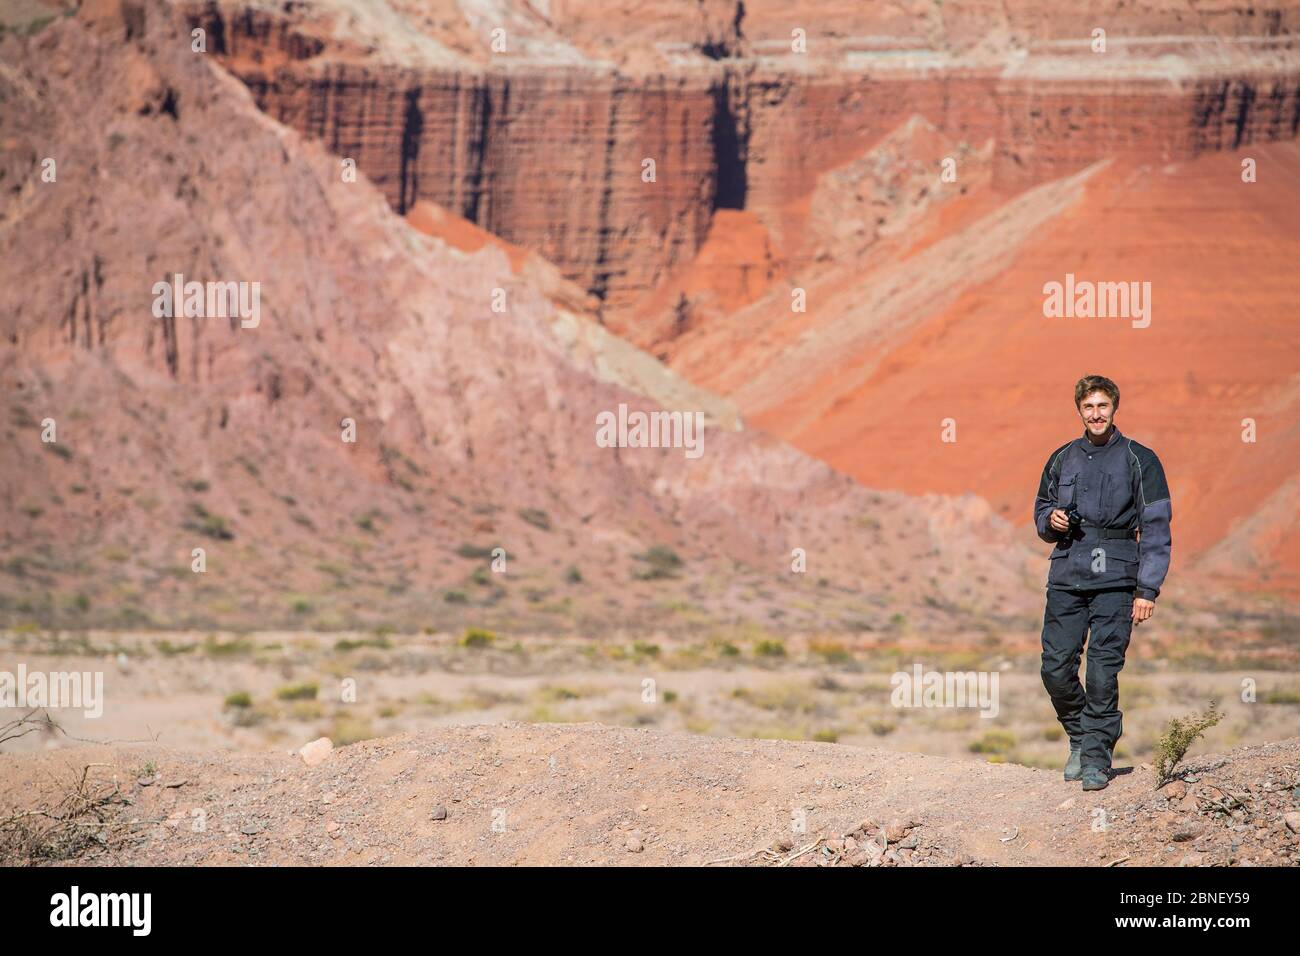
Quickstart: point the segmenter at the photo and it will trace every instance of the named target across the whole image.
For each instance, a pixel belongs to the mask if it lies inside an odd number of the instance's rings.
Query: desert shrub
[[[1204,731],[1220,722],[1224,714],[1217,709],[1217,701],[1211,700],[1207,711],[1180,718],[1171,718],[1154,748],[1154,768],[1159,785],[1171,780],[1175,768],[1185,755],[1193,742],[1203,735]]]
[[[1007,730],[991,730],[984,733],[982,737],[972,742],[968,745],[969,752],[993,755],[1005,755],[1014,748],[1016,741],[1015,736]]]
[[[251,653],[255,649],[252,641],[245,638],[234,638],[226,642],[222,642],[214,635],[210,634],[204,639],[203,650],[207,655],[215,657],[226,657],[243,655]]]
[[[344,746],[374,737],[375,733],[367,720],[342,715],[335,720],[326,736],[337,746]]]
[[[339,639],[333,647],[338,651],[349,651],[361,648],[390,649],[393,644],[382,634],[372,639],[361,639],[357,640],[345,638]]]
[[[812,640],[808,646],[811,652],[824,658],[827,663],[846,663],[852,660],[852,655],[844,645],[838,642],[825,640]]]
[[[498,637],[492,632],[483,628],[469,627],[459,642],[461,647],[478,648],[484,648],[490,646]]]
[[[283,686],[277,690],[276,695],[278,699],[285,701],[308,700],[314,700],[318,694],[319,686],[313,682],[305,682],[303,683]]]
[[[634,555],[635,559],[644,563],[646,567],[635,572],[635,577],[640,580],[656,580],[676,577],[678,571],[682,568],[684,563],[674,550],[664,545],[654,545],[641,554]]]
[[[183,527],[217,540],[230,540],[234,538],[234,534],[225,518],[209,512],[201,505],[193,502],[190,506],[190,517],[183,523]]]
[[[526,522],[544,531],[550,531],[552,528],[551,521],[547,512],[539,509],[531,508],[525,508],[518,512],[519,516]]]

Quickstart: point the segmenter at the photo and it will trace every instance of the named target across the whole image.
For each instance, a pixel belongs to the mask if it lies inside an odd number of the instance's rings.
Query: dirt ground
[[[731,739],[594,724],[509,723],[436,729],[338,748],[314,768],[292,753],[182,753],[151,745],[79,748],[1,757],[0,813],[55,802],[89,765],[92,788],[118,795],[105,845],[95,843],[76,862],[124,864],[539,865],[1296,865],[1300,860],[1295,824],[1300,738],[1198,758],[1189,764],[1190,779],[1156,791],[1148,768],[1125,766],[1105,791],[1085,793],[1054,771],[819,743]]]
[[[0,663],[21,659],[28,670],[103,674],[105,710],[97,719],[67,708],[48,711],[58,724],[8,741],[0,753],[0,850],[23,862],[206,864],[409,864],[1019,865],[1291,865],[1300,861],[1300,688],[1293,672],[1253,668],[1234,658],[1189,664],[1137,644],[1120,682],[1125,731],[1115,755],[1118,773],[1106,791],[1087,793],[1060,778],[1066,749],[1026,640],[939,649],[732,636],[699,643],[676,641],[503,640],[492,635],[158,634],[4,634]],[[995,707],[902,707],[892,694],[898,673],[973,670],[999,679]],[[1153,749],[1168,719],[1201,711],[1212,698],[1225,715],[1187,753],[1182,780],[1156,790]],[[307,767],[297,750],[320,736],[335,746],[323,764]]]

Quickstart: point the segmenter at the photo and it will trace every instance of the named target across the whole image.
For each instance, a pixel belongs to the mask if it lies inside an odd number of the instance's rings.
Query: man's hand
[[[1151,600],[1135,597],[1132,610],[1132,620],[1135,626],[1148,619],[1153,615],[1155,607],[1155,602]]]
[[[1069,531],[1069,520],[1067,514],[1064,510],[1058,508],[1051,512],[1049,524],[1052,529],[1063,533]]]

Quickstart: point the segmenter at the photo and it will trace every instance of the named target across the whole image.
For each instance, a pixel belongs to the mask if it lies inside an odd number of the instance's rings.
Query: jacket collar
[[[1117,426],[1112,425],[1111,435],[1105,445],[1099,446],[1094,445],[1089,438],[1085,427],[1082,435],[1078,440],[1081,446],[1086,448],[1099,449],[1108,448],[1119,442],[1123,437]]]

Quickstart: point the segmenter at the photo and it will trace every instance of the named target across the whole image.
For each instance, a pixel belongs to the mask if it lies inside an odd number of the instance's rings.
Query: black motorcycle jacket
[[[1153,450],[1123,436],[1115,426],[1106,444],[1095,446],[1085,434],[1054,451],[1043,470],[1033,511],[1038,537],[1057,546],[1051,552],[1047,587],[1073,590],[1133,586],[1137,597],[1155,600],[1168,573],[1171,551],[1171,500],[1163,468]],[[1053,509],[1076,510],[1081,524],[1071,535],[1050,528],[1050,514]]]

